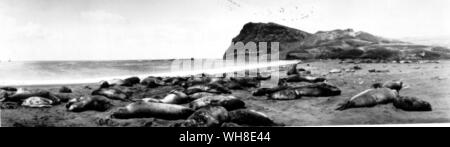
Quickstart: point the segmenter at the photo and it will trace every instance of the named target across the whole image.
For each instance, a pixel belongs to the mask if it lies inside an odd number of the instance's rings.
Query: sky
[[[138,59],[197,58],[220,58],[231,43],[231,39],[237,35],[244,24],[248,22],[273,22],[313,33],[322,30],[328,30],[352,28],[358,31],[363,31],[389,38],[423,37],[450,36],[450,1],[446,0],[0,0],[0,60],[115,60]]]

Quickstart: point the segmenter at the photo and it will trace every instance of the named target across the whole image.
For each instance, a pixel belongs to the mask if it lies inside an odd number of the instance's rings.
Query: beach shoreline
[[[286,126],[308,126],[341,125],[386,124],[442,123],[450,123],[450,92],[448,92],[450,75],[450,61],[443,61],[438,64],[395,64],[391,63],[355,64],[341,64],[334,60],[325,61],[317,61],[299,64],[299,68],[310,70],[314,76],[323,76],[327,78],[327,82],[338,87],[342,92],[340,96],[324,97],[302,97],[301,99],[284,101],[270,100],[265,96],[254,96],[250,93],[256,88],[244,90],[232,90],[233,95],[241,98],[245,103],[247,108],[262,112],[275,121]],[[88,111],[77,113],[67,111],[63,104],[47,108],[28,108],[20,106],[15,109],[2,109],[1,120],[2,126],[9,127],[91,127],[168,127],[173,121],[154,118],[145,118],[121,120],[108,118],[111,112],[120,107],[126,106],[130,102],[113,101],[114,108],[105,112]],[[366,108],[357,108],[344,111],[334,111],[338,105],[354,95],[370,87],[372,83],[403,79],[403,81],[411,87],[401,91],[402,95],[415,96],[430,102],[434,110],[430,112],[408,112],[397,109],[391,104],[382,105]],[[84,84],[34,85],[14,86],[18,88],[41,89],[57,93],[62,86],[69,87],[73,92],[67,95],[74,98],[90,95],[92,91],[99,87],[99,83]],[[151,97],[164,96],[170,91],[181,88],[177,86],[161,86],[147,90]],[[345,69],[357,65],[363,70],[349,73],[344,72],[335,74],[328,73],[333,69]],[[387,69],[390,73],[369,73],[368,69]],[[286,67],[280,67],[280,73],[283,77],[286,73]],[[101,123],[105,120],[109,120],[107,124]],[[295,83],[292,85],[301,84],[305,83]]]

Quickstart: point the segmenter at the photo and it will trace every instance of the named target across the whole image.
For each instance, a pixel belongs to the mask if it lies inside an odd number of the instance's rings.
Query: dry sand
[[[368,64],[357,64],[364,69],[351,73],[347,73],[327,74],[331,69],[342,68],[350,68],[356,64],[340,64],[336,61],[329,60],[327,61],[307,63],[311,66],[303,64],[297,67],[311,70],[313,74],[320,75],[326,75],[328,82],[339,87],[342,91],[341,96],[329,97],[304,97],[298,100],[283,101],[267,100],[265,96],[261,97],[254,97],[249,91],[239,90],[233,91],[233,95],[242,97],[248,108],[254,109],[265,113],[276,122],[291,126],[343,125],[360,124],[389,124],[422,123],[437,123],[450,122],[450,61],[442,61],[438,64],[433,63],[421,64],[398,64],[390,63]],[[1,110],[1,123],[2,127],[39,126],[76,127],[85,126],[91,127],[104,126],[167,126],[172,122],[164,120],[151,118],[122,120],[112,119],[108,119],[109,114],[118,107],[126,105],[127,102],[114,101],[115,106],[112,110],[105,112],[88,111],[79,113],[67,112],[63,104],[49,108],[30,108],[20,107],[16,109],[5,109]],[[356,108],[343,111],[334,111],[337,105],[352,96],[370,87],[372,83],[401,79],[410,87],[400,91],[400,95],[414,96],[424,100],[430,102],[433,108],[432,112],[408,112],[395,108],[392,104],[380,105],[368,108]],[[68,85],[74,91],[70,96],[75,97],[89,94],[94,89],[99,86],[95,84],[80,84],[78,85]],[[165,86],[153,89],[151,94],[158,95],[164,95],[174,87]],[[62,85],[49,85],[45,86],[24,86],[27,88],[32,88],[47,89],[53,92],[57,92]],[[391,71],[387,73],[369,73],[368,69],[387,69]],[[91,87],[92,89],[85,88],[87,86]]]

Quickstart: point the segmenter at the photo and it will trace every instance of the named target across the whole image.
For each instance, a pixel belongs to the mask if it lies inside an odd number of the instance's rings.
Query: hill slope
[[[241,42],[247,43],[251,41],[256,42],[280,42],[280,59],[319,59],[338,58],[342,59],[349,58],[371,58],[392,60],[395,59],[438,59],[450,57],[449,53],[449,49],[440,47],[423,45],[417,45],[395,40],[388,39],[360,31],[356,32],[352,29],[325,31],[320,31],[313,34],[300,30],[274,23],[251,23],[251,22],[244,25],[244,26],[238,35],[232,39],[232,43]],[[233,52],[233,48],[228,48],[227,53]]]

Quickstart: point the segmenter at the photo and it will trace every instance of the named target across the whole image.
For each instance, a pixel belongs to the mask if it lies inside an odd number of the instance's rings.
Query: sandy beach
[[[341,64],[336,60],[326,60],[299,64],[298,67],[308,70],[315,76],[324,76],[330,84],[334,85],[342,91],[341,95],[330,97],[304,97],[300,99],[283,101],[277,100],[268,100],[266,96],[254,96],[250,93],[256,88],[251,88],[244,90],[232,90],[232,95],[236,96],[245,102],[247,108],[256,110],[265,114],[276,122],[285,126],[311,126],[334,125],[379,124],[439,123],[450,123],[449,87],[450,69],[450,61],[442,61],[438,63],[410,64],[384,63],[358,64],[362,69],[355,72],[329,73],[331,69],[348,69],[356,64]],[[175,121],[153,118],[125,119],[114,119],[108,118],[114,110],[130,103],[121,101],[113,100],[113,108],[105,112],[89,111],[75,113],[66,110],[64,103],[48,108],[29,108],[20,106],[13,109],[1,109],[1,127],[121,127],[163,127],[168,126]],[[347,99],[370,87],[373,83],[389,81],[390,80],[401,80],[409,86],[399,92],[403,96],[414,96],[426,101],[432,105],[433,110],[428,112],[408,112],[395,108],[392,104],[378,105],[373,107],[348,109],[343,111],[335,111],[336,107]],[[62,85],[69,87],[73,92],[65,95],[74,98],[90,95],[91,92],[99,87],[99,83],[89,84],[51,85],[14,86],[18,88],[37,89],[48,90],[57,94]],[[136,99],[147,97],[163,96],[173,89],[182,89],[182,87],[174,86],[161,86],[156,88],[148,88],[143,95],[132,95]],[[389,73],[369,73],[368,69],[388,69]],[[280,67],[281,75],[285,75],[287,67]],[[129,89],[140,89],[139,84]],[[290,83],[294,86],[305,83]]]

